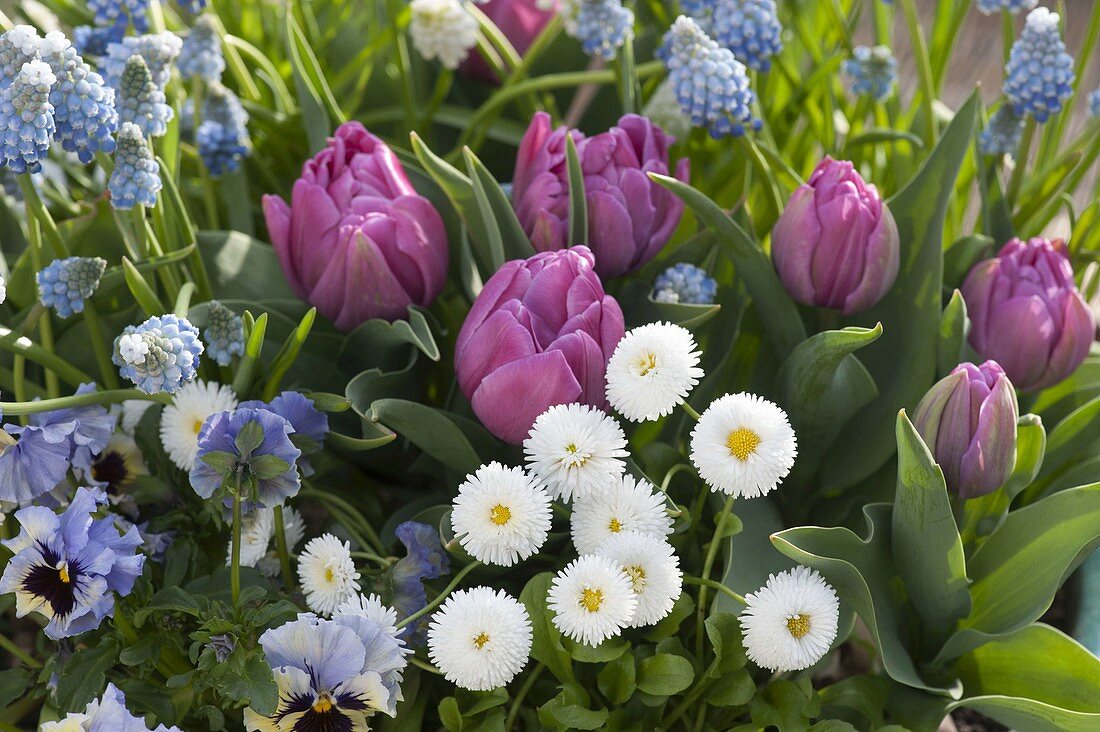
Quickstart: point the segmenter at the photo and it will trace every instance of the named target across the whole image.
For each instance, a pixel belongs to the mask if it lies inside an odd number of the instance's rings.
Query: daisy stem
[[[685,575],[682,580],[688,584],[703,586],[711,588],[723,593],[732,599],[743,605],[747,605],[745,598],[720,582],[704,578]]]
[[[241,493],[242,473],[239,469],[236,474],[233,496],[232,535],[231,584],[231,594],[234,608],[238,608],[240,591],[240,566],[241,544]]]
[[[700,579],[708,580],[716,558],[726,520],[731,512],[735,496],[730,496],[718,516],[715,525],[715,530],[706,554]],[[696,657],[701,663],[704,647],[705,623],[707,612],[706,604],[708,586],[704,584],[700,586],[696,614]]]
[[[695,410],[687,401],[681,402],[681,406],[685,412],[695,420],[698,421],[701,417],[700,413]]]
[[[444,601],[450,594],[470,572],[479,567],[483,566],[480,561],[474,561],[459,571],[445,589],[429,602],[420,610],[408,616],[399,622],[396,627],[399,629],[403,628],[418,620]]]
[[[25,650],[3,634],[0,634],[0,647],[6,650],[13,656],[17,658],[30,668],[34,669],[38,669],[42,668],[43,664],[32,656]]]
[[[414,656],[410,656],[409,661],[412,665],[431,673],[439,675],[443,675],[442,671],[430,663],[424,661]]]
[[[384,567],[389,566],[392,562],[388,559],[368,551],[354,551],[350,553],[353,557],[367,560]]]
[[[274,507],[274,517],[276,546],[280,561],[281,571],[283,577],[284,585],[288,593],[292,593],[295,588],[293,576],[291,569],[288,549],[285,534],[285,527],[283,515],[283,507],[281,504]]]
[[[509,710],[505,723],[505,731],[510,732],[522,706],[522,703],[529,692],[546,667],[543,663],[538,662],[529,674],[518,691]]]
[[[342,522],[347,527],[349,517],[354,520],[357,528],[361,528],[368,542],[377,552],[384,553],[385,547],[379,535],[360,512],[353,506],[343,499],[330,493],[319,490],[303,480],[305,488],[302,492],[302,496],[315,498],[347,513]]]

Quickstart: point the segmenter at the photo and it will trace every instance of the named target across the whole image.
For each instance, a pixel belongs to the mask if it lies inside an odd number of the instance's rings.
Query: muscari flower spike
[[[242,318],[216,300],[209,303],[207,327],[202,332],[208,355],[221,366],[229,366],[234,355],[239,356],[243,354],[244,346],[244,331]]]
[[[125,35],[127,26],[124,20],[109,26],[98,26],[92,25],[78,26],[73,29],[73,44],[79,54],[86,56],[100,57],[105,56],[109,45],[113,43],[119,43]]]
[[[897,81],[897,61],[890,49],[885,46],[866,47],[861,45],[854,48],[852,57],[844,61],[844,72],[852,79],[851,90],[854,95],[868,95],[877,102],[884,101],[890,94]]]
[[[986,155],[995,155],[1014,154],[1020,145],[1025,125],[1024,118],[1016,114],[1012,104],[1004,104],[996,112],[979,135],[978,144],[979,150]]]
[[[681,107],[695,126],[706,126],[714,138],[743,135],[746,128],[759,129],[762,122],[754,118],[751,107],[755,100],[744,65],[736,59],[733,53],[707,36],[693,19],[681,15],[674,23],[669,32],[670,54],[666,64]]]
[[[165,93],[153,80],[152,75],[144,59],[138,55],[133,55],[127,62],[120,81],[119,102],[119,118],[124,123],[132,123],[138,126],[145,137],[162,137],[167,131],[168,125],[175,113],[167,103]]]
[[[149,0],[87,0],[88,9],[93,12],[95,24],[101,26],[110,26],[120,23],[124,25],[128,22],[132,23],[136,31],[140,33],[146,31],[148,27],[147,13],[149,6]]]
[[[121,125],[118,136],[115,166],[108,183],[111,206],[117,210],[129,210],[135,205],[154,206],[162,185],[159,165],[153,156],[140,128],[132,122],[126,122]]]
[[[769,71],[771,64],[771,58],[782,50],[782,27],[778,20],[775,0],[718,0],[714,5],[711,22],[707,30],[715,41],[733,51],[735,57],[750,68],[760,71]]]
[[[117,129],[119,120],[115,107],[115,91],[104,84],[102,76],[87,65],[67,38],[58,31],[50,31],[41,44],[41,59],[49,64],[58,81],[50,92],[50,101],[53,106],[56,125],[56,136],[65,150],[76,154],[82,163],[89,164],[97,152],[112,153],[115,148],[114,134]]]
[[[204,162],[211,174],[217,176],[237,171],[245,158],[249,156],[251,148],[247,127],[248,116],[236,95],[217,81],[208,85],[206,100],[203,106],[203,118],[196,133],[196,142]]]
[[[683,14],[694,18],[698,20],[706,16],[713,8],[717,0],[680,0],[680,9]]]
[[[179,4],[181,8],[192,15],[197,15],[205,9],[206,5],[206,0],[180,0]]]
[[[621,0],[563,0],[560,12],[565,22],[566,32],[581,42],[584,52],[589,55],[609,60],[616,57],[618,49],[633,35],[634,12],[623,6]]]
[[[1041,123],[1062,110],[1063,103],[1072,96],[1075,77],[1073,58],[1067,53],[1059,28],[1059,15],[1042,6],[1028,14],[1024,29],[1019,39],[1013,44],[1005,73],[1004,91],[1019,116],[1029,115]]]
[[[47,156],[55,129],[54,108],[49,100],[50,90],[56,79],[48,64],[40,60],[31,60],[23,65],[9,86],[0,93],[0,165],[8,165],[15,173],[38,172],[41,168],[41,160]]]
[[[1100,88],[1090,93],[1088,97],[1089,111],[1092,117],[1100,117]]]
[[[1004,11],[1014,14],[1026,9],[1031,9],[1037,4],[1038,0],[977,0],[976,4],[979,11],[983,14],[988,15]]]
[[[225,63],[221,47],[221,41],[216,24],[210,15],[202,15],[197,18],[190,32],[183,41],[177,66],[182,77],[188,80],[197,78],[209,82],[219,81],[225,68]]]
[[[33,60],[37,57],[42,39],[38,36],[37,32],[31,25],[19,25],[0,35],[0,90],[10,85],[25,63]]]
[[[204,350],[198,331],[189,321],[171,314],[158,317],[154,316],[137,326],[127,326],[114,343],[113,363],[120,368],[121,376],[131,381],[142,391],[148,394],[165,393],[173,394],[185,383],[195,378],[200,356]]]
[[[63,259],[55,259],[45,268],[37,274],[39,299],[43,306],[53,309],[62,319],[84,311],[84,301],[92,296],[98,286],[107,264],[103,258],[74,257]]]
[[[668,268],[655,279],[652,297],[655,301],[665,303],[700,304],[713,304],[717,293],[717,282],[707,274],[706,270],[689,263],[682,262]]]
[[[173,33],[165,31],[160,33],[126,37],[115,43],[109,44],[101,68],[106,83],[117,90],[127,62],[132,55],[139,55],[144,59],[157,85],[162,88],[166,87],[171,75],[172,66],[180,54],[182,47],[182,39]]]
[[[92,519],[99,506],[108,500],[102,491],[78,488],[72,501],[61,515],[43,506],[28,506],[14,514],[21,527],[19,535],[2,543],[14,554],[0,579],[0,593],[15,593],[17,617],[22,617],[35,611],[46,619],[45,634],[53,640],[73,636],[98,627],[103,619],[113,615],[116,595],[128,596],[146,558],[135,550],[143,542],[136,527],[121,535],[113,516],[100,519]]]

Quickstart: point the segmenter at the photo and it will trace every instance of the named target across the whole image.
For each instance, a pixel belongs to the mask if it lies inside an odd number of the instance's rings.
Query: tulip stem
[[[397,623],[396,628],[401,629],[413,623],[430,612],[437,606],[442,603],[467,575],[475,569],[482,566],[481,561],[474,561],[459,571],[445,589],[425,605],[425,607],[401,620]]]

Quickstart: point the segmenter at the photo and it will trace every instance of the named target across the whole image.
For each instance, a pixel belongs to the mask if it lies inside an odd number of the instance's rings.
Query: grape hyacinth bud
[[[862,45],[854,48],[852,57],[844,61],[844,72],[852,79],[851,92],[857,96],[868,95],[874,100],[880,102],[889,97],[897,80],[897,61],[890,49],[881,45],[870,48]]]
[[[148,25],[147,14],[150,0],[88,0],[87,4],[88,8],[94,15],[94,22],[100,26],[107,26],[121,23],[125,24],[128,19],[133,25],[135,30],[140,33],[146,32]]]
[[[171,76],[172,66],[181,52],[182,40],[172,32],[166,32],[124,38],[120,41],[109,45],[100,70],[107,84],[118,90],[122,74],[130,57],[138,54],[144,59],[152,75],[154,81],[161,89],[165,88]]]
[[[1016,393],[1005,371],[995,361],[987,361],[979,366],[972,363],[962,363],[929,390],[918,405],[914,418],[914,425],[943,471],[947,489],[966,499],[976,498],[1000,489],[1015,467],[1018,413]]]
[[[42,40],[32,26],[26,25],[19,25],[0,35],[0,90],[10,85],[25,63],[37,59]]]
[[[1091,116],[1096,117],[1100,117],[1100,88],[1090,93],[1088,97],[1089,111]]]
[[[104,27],[96,26],[78,26],[73,29],[73,44],[79,54],[83,56],[101,57],[106,55],[109,44],[121,42],[126,33],[126,22],[118,22],[113,25]]]
[[[244,346],[244,331],[242,318],[217,300],[209,302],[207,325],[203,331],[203,335],[208,355],[221,366],[229,366],[234,355],[239,356],[243,354]]]
[[[771,67],[771,58],[782,50],[782,27],[778,20],[775,0],[718,0],[714,5],[711,23],[708,28],[710,34],[716,42],[732,51],[736,58],[752,69],[767,72]]]
[[[194,379],[204,347],[199,337],[199,331],[186,319],[169,314],[160,317],[152,316],[139,326],[127,326],[114,343],[113,363],[120,368],[120,375],[134,383],[138,389],[148,394],[165,393],[173,394],[185,383]]]
[[[759,130],[761,122],[753,117],[752,106],[755,100],[744,65],[736,59],[732,51],[721,47],[704,33],[694,20],[681,15],[674,23],[669,32],[669,57],[666,64],[681,107],[695,126],[706,126],[714,138],[743,135],[747,126]]]
[[[71,257],[52,261],[47,267],[38,273],[36,277],[40,301],[43,306],[53,309],[61,318],[67,318],[74,314],[83,312],[85,300],[92,297],[108,264],[103,258]]]
[[[621,0],[562,0],[560,13],[563,19],[567,34],[580,41],[586,54],[608,60],[615,59],[618,50],[633,34],[634,16],[633,10],[623,7]]]
[[[165,93],[154,81],[146,63],[141,56],[133,55],[127,62],[120,81],[119,101],[118,110],[121,123],[134,123],[146,137],[159,137],[165,135],[169,124],[175,113],[167,103]]]
[[[425,60],[438,59],[443,66],[449,69],[456,69],[476,44],[479,26],[476,20],[465,8],[461,0],[412,0],[410,7],[412,15],[409,30],[414,46]]]
[[[682,13],[698,20],[703,18],[708,15],[718,0],[680,0],[680,8]]]
[[[188,80],[198,78],[208,82],[219,81],[225,68],[225,63],[221,46],[221,41],[216,24],[210,15],[202,15],[197,18],[190,32],[183,41],[177,66],[182,77]]]
[[[155,160],[139,127],[132,123],[122,123],[119,131],[115,159],[115,166],[108,183],[111,206],[117,210],[129,210],[135,205],[155,206],[157,195],[162,186],[159,164]]]
[[[655,301],[665,303],[698,304],[713,304],[717,294],[717,282],[703,269],[690,263],[682,262],[668,268],[655,279],[652,297]]]
[[[1014,14],[1026,9],[1031,9],[1037,4],[1038,0],[977,0],[976,4],[979,11],[985,15],[989,15],[1003,11],[1007,11]]]
[[[41,59],[49,64],[58,81],[50,92],[50,101],[53,106],[56,126],[56,138],[61,142],[63,149],[76,154],[82,163],[89,164],[97,152],[112,153],[115,148],[114,134],[119,121],[115,105],[114,90],[106,86],[101,75],[89,68],[66,37],[58,31],[50,31],[41,44]]]
[[[1019,149],[1025,125],[1023,117],[1017,115],[1011,104],[1005,104],[999,108],[980,134],[978,142],[979,150],[986,155],[998,155],[1013,154]]]
[[[211,82],[208,87],[203,109],[203,119],[196,133],[196,142],[205,165],[214,177],[239,170],[242,161],[252,152],[247,126],[249,118],[241,103],[234,93],[219,82]]]
[[[826,157],[817,167],[808,181],[793,192],[772,233],[772,257],[783,285],[792,298],[803,304],[840,310],[845,315],[863,312],[877,303],[893,285],[900,266],[900,241],[896,222],[874,186],[865,182],[851,163]]]
[[[996,360],[1021,391],[1029,392],[1052,386],[1071,375],[1087,356],[1095,335],[1095,321],[1092,311],[1076,286],[1071,265],[1062,242],[1033,237],[1027,242],[1016,239],[1009,241],[994,258],[980,262],[971,270],[961,288],[972,326],[969,336],[970,345],[984,358]]]
[[[41,167],[41,160],[46,157],[55,131],[54,106],[49,102],[50,90],[56,79],[48,64],[39,60],[33,60],[24,64],[9,86],[0,93],[0,165],[6,165],[17,173],[38,172]]]
[[[1038,7],[1027,15],[1025,27],[1019,39],[1013,44],[1005,72],[1004,91],[1019,116],[1030,115],[1041,123],[1062,110],[1063,103],[1072,96],[1075,77],[1073,58],[1068,54],[1060,33],[1058,13],[1051,13],[1046,7]]]

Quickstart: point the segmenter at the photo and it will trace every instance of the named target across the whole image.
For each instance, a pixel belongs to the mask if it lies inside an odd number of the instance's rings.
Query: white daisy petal
[[[687,396],[705,373],[698,367],[700,354],[691,333],[683,327],[669,323],[652,323],[632,329],[620,340],[607,366],[606,375],[608,400],[614,409],[631,421],[649,421],[670,414]]]
[[[631,579],[638,604],[630,626],[637,627],[654,624],[669,614],[682,591],[682,574],[677,556],[670,544],[662,539],[635,531],[625,531],[612,536],[602,543],[596,553],[617,562]]]
[[[701,416],[692,433],[691,442],[691,459],[701,477],[711,488],[733,496],[751,498],[768,494],[790,473],[797,453],[796,436],[783,410],[773,403],[756,395],[743,392],[724,396],[714,401]]]
[[[375,594],[364,594],[358,593],[350,596],[339,605],[334,613],[334,617],[349,615],[365,617],[376,623],[397,641],[402,653],[407,654],[413,653],[412,649],[406,647],[404,640],[400,638],[402,630],[397,627],[397,613],[395,609],[382,603],[381,598]]]
[[[604,489],[624,472],[627,442],[623,430],[615,420],[600,409],[582,404],[555,405],[537,418],[523,446],[528,466],[535,481],[546,488],[552,498],[559,498],[566,501]]]
[[[579,557],[558,573],[553,580],[547,597],[548,607],[553,613],[553,622],[560,632],[574,640],[593,647],[607,639],[616,636],[631,623],[637,604],[630,577],[611,559],[590,554]]]
[[[648,481],[639,481],[629,474],[624,474],[605,491],[574,501],[571,517],[571,533],[574,545],[580,555],[594,553],[602,543],[612,536],[623,531],[635,531],[654,536],[660,539],[671,533],[673,521],[666,508],[664,496]]]
[[[528,660],[532,644],[531,622],[525,607],[507,593],[482,586],[452,593],[438,611],[433,614],[428,629],[429,658],[444,674],[446,679],[465,689],[476,691],[486,691],[506,685],[522,670]]]
[[[241,566],[257,567],[266,576],[277,577],[281,570],[275,539],[274,508],[256,507],[242,518]],[[290,506],[284,506],[283,514],[284,532],[288,552],[292,552],[304,536],[304,523],[300,513]],[[227,567],[231,563],[232,539],[227,544]]]
[[[350,551],[350,542],[341,543],[339,539],[331,534],[325,534],[308,542],[299,557],[298,572],[300,583],[306,597],[307,606],[319,615],[330,616],[347,599],[358,592],[359,573],[356,569]]]
[[[815,664],[827,653],[836,637],[838,628],[839,602],[835,592],[816,571],[800,566],[788,571],[770,575],[766,585],[756,592],[746,595],[747,606],[740,616],[745,648],[748,657],[758,665],[769,670],[782,672],[803,670]]]
[[[454,501],[451,519],[453,530],[464,548],[477,559],[486,563],[509,566],[534,554],[546,540],[551,524],[550,498],[544,488],[536,485],[521,468],[509,468],[495,462],[481,467],[462,484]]]
[[[161,414],[160,433],[162,444],[169,457],[181,470],[188,471],[193,469],[198,449],[198,433],[206,419],[212,414],[236,408],[238,402],[233,390],[228,386],[197,379],[183,385],[176,393],[171,404],[165,407]]]

